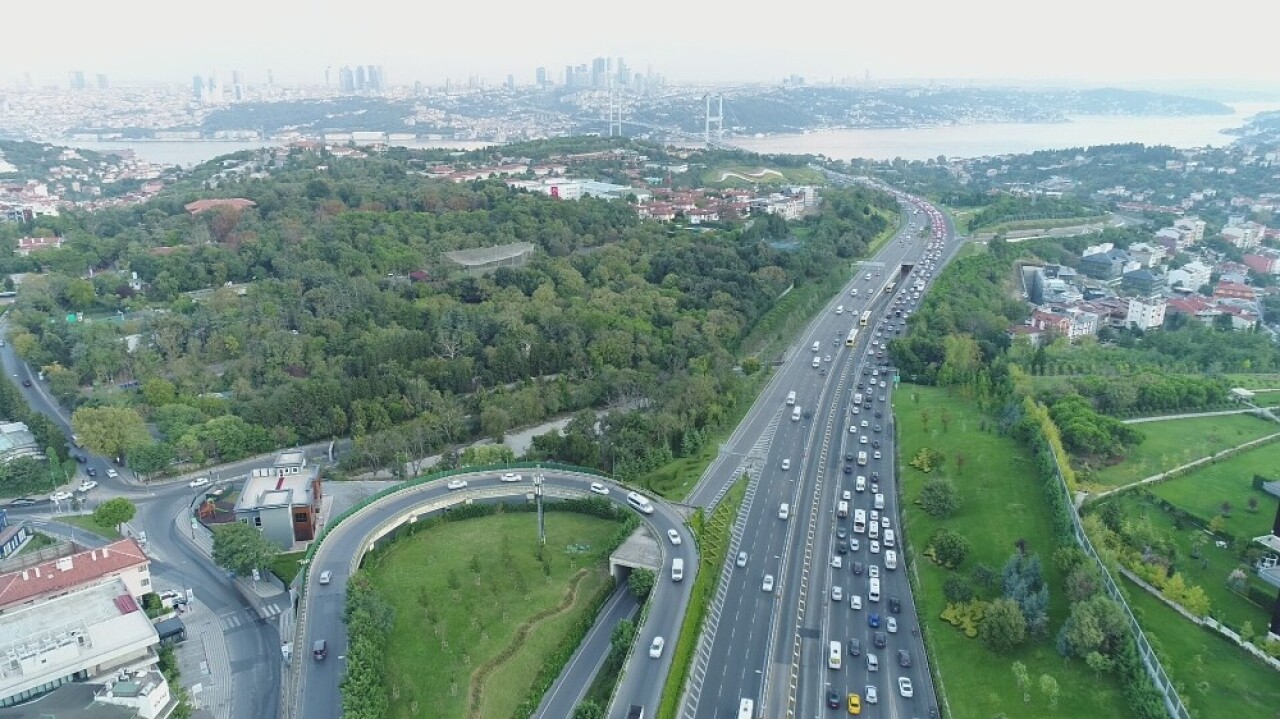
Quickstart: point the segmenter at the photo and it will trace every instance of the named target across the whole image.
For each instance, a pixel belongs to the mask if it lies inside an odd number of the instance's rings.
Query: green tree
[[[1024,702],[1030,702],[1030,680],[1028,671],[1026,665],[1019,661],[1015,661],[1012,665],[1012,669],[1018,689],[1023,693]]]
[[[505,410],[499,407],[490,405],[485,407],[481,412],[481,430],[484,435],[500,442],[512,425],[511,415]]]
[[[68,282],[63,291],[62,296],[63,300],[68,307],[75,310],[85,310],[92,306],[95,300],[95,289],[92,283],[87,280],[77,278]]]
[[[49,384],[50,393],[66,404],[74,406],[74,400],[79,396],[80,386],[79,375],[74,371],[66,368],[56,363],[43,368]]]
[[[945,519],[951,517],[959,510],[961,503],[959,494],[954,484],[949,480],[942,478],[934,478],[925,483],[922,488],[919,500],[921,506],[924,511],[936,519]]]
[[[75,433],[79,436],[81,444],[95,453],[111,457],[124,456],[134,448],[147,444],[152,441],[141,416],[135,410],[125,407],[111,407],[84,407],[76,410],[72,417],[72,426]]]
[[[985,645],[991,650],[1003,653],[1011,650],[1025,641],[1027,632],[1026,621],[1016,602],[1008,599],[1000,598],[995,600],[988,606],[979,626],[979,635]]]
[[[646,569],[639,568],[633,569],[628,579],[628,587],[634,596],[642,600],[647,597],[655,585],[656,579],[655,571]]]
[[[497,464],[507,464],[515,461],[514,452],[509,447],[499,444],[487,444],[468,447],[460,454],[459,467],[496,465]]]
[[[1110,659],[1097,651],[1091,651],[1085,657],[1086,664],[1095,672],[1095,676],[1099,677],[1103,673],[1109,672],[1112,667],[1112,663]]]
[[[177,402],[177,392],[173,383],[163,378],[156,377],[148,380],[141,385],[141,390],[144,401],[151,407],[156,408]]]
[[[166,468],[175,458],[173,447],[167,443],[156,442],[135,448],[129,456],[129,467],[140,476],[146,478]]]
[[[1056,708],[1059,694],[1059,686],[1056,680],[1051,676],[1047,674],[1042,674],[1039,679],[1039,685],[1041,690],[1046,696],[1050,708]]]
[[[113,528],[119,531],[120,526],[130,521],[136,515],[136,507],[129,499],[118,497],[104,502],[97,507],[92,516],[94,524],[106,528]]]
[[[587,700],[575,707],[573,715],[573,719],[604,719],[606,710],[593,701]]]
[[[269,540],[257,529],[244,522],[232,522],[217,527],[214,532],[213,559],[218,566],[241,575],[251,574],[254,569],[265,570],[280,550],[278,546]]]
[[[971,552],[971,544],[965,536],[944,528],[938,530],[931,539],[929,545],[933,550],[935,557],[939,563],[946,567],[955,568],[962,564]]]

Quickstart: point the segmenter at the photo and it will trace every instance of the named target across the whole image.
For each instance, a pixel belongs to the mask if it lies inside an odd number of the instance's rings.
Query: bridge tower
[[[724,131],[723,124],[723,95],[717,95],[716,98],[718,105],[717,114],[712,116],[712,95],[708,94],[704,96],[705,106],[704,137],[704,144],[709,147],[712,147],[711,132],[712,124],[715,123],[716,129],[716,144],[722,144]]]
[[[623,136],[622,121],[622,100],[618,91],[614,89],[611,84],[609,92],[609,117],[608,121],[609,125],[609,137]]]

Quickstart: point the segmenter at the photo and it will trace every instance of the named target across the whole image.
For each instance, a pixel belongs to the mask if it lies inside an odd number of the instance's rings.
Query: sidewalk
[[[269,619],[279,614],[290,606],[288,590],[279,579],[268,572],[260,574],[261,580],[255,581],[251,578],[235,577],[233,582],[240,593],[254,609],[260,618]],[[212,562],[213,540],[211,532],[202,525],[191,526],[189,519],[179,514],[175,519],[179,535]]]

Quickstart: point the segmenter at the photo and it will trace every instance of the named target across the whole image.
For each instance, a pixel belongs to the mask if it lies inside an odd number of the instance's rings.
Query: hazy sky
[[[1059,4],[1018,0],[802,0],[795,2],[752,0],[664,0],[563,2],[528,0],[429,1],[391,0],[225,0],[199,4],[181,0],[64,0],[50,5],[28,2],[6,3],[5,59],[0,65],[0,82],[8,83],[29,71],[36,82],[65,84],[69,70],[108,74],[114,84],[144,81],[186,82],[195,73],[243,71],[250,82],[262,82],[269,67],[279,82],[323,82],[325,66],[382,64],[391,83],[436,82],[478,74],[496,82],[513,73],[518,82],[531,82],[535,66],[546,66],[557,80],[565,65],[583,63],[598,55],[623,56],[636,71],[651,67],[673,81],[774,81],[793,72],[814,80],[869,73],[878,79],[1020,79],[1045,82],[1082,80],[1098,84],[1153,80],[1227,80],[1276,83],[1280,78],[1280,58],[1270,37],[1280,25],[1280,4],[1271,0],[1217,0],[1211,3],[1158,3],[1151,0],[1076,0]]]

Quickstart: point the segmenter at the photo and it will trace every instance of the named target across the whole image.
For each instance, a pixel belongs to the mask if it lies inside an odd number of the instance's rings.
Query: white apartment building
[[[1146,330],[1162,326],[1164,319],[1166,306],[1163,299],[1145,299],[1129,298],[1125,321],[1128,326]]]
[[[1180,268],[1167,273],[1166,278],[1167,286],[1172,287],[1179,283],[1185,289],[1193,291],[1210,282],[1211,268],[1198,260],[1186,264]]]

